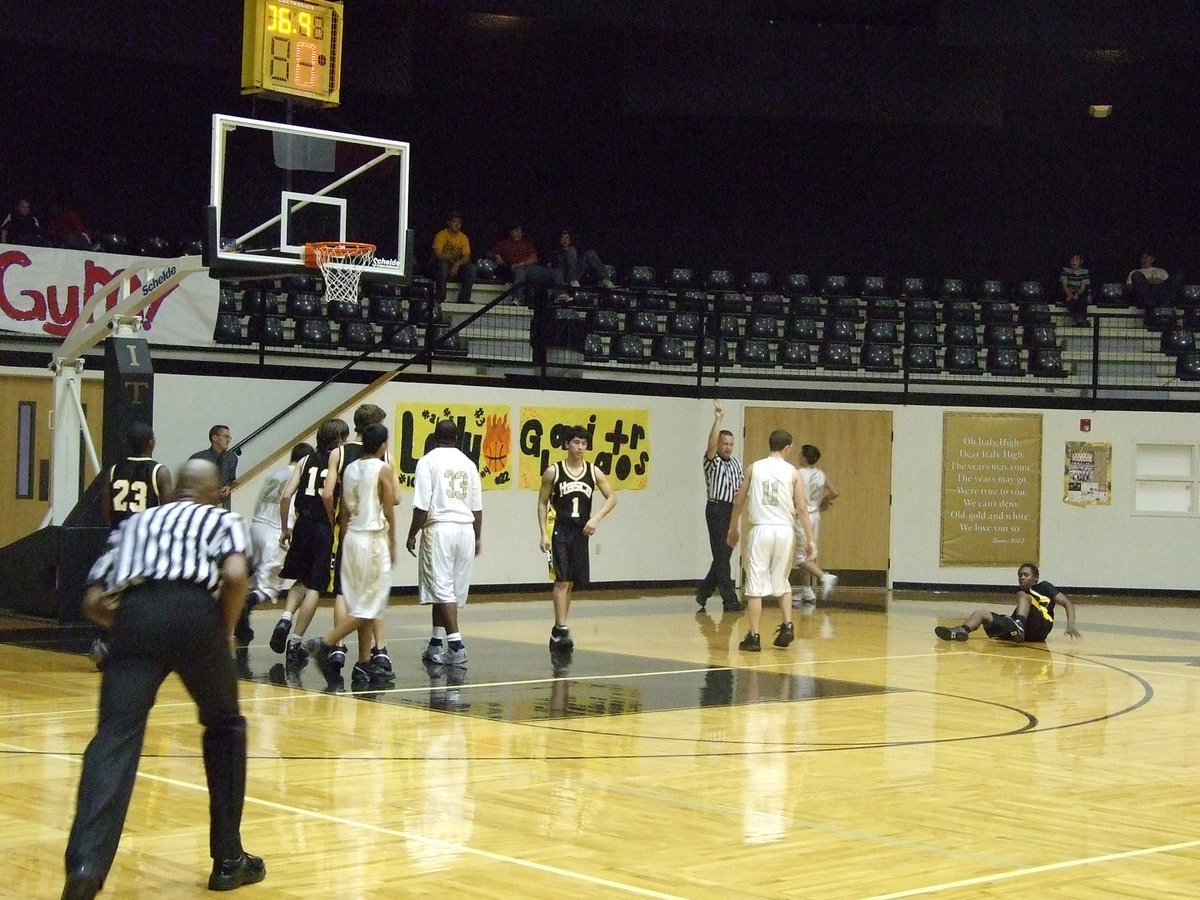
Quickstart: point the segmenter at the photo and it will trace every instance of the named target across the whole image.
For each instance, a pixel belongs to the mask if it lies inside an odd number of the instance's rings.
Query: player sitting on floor
[[[1066,634],[1074,638],[1081,637],[1075,625],[1075,608],[1073,602],[1051,583],[1039,580],[1038,566],[1026,562],[1018,570],[1019,589],[1016,607],[1011,615],[996,614],[982,609],[972,612],[962,624],[952,628],[937,626],[934,633],[941,639],[948,641],[967,641],[970,632],[982,626],[989,637],[1012,642],[1040,642],[1046,639],[1053,627],[1055,607],[1060,604],[1065,610],[1067,617]]]

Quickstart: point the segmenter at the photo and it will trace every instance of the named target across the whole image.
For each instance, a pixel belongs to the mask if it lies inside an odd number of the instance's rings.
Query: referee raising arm
[[[101,675],[98,728],[84,755],[75,816],[65,855],[67,878],[62,900],[94,897],[102,886],[114,859],[133,790],[148,716],[158,689],[168,674],[176,672],[198,707],[203,733],[203,755],[210,796],[210,852],[214,862],[207,887],[224,892],[265,878],[263,859],[245,854],[240,836],[246,774],[246,721],[239,711],[236,669],[231,654],[233,630],[242,607],[248,571],[249,538],[240,515],[222,509],[219,470],[211,462],[191,459],[180,468],[174,500],[129,517],[110,537],[108,549],[88,575],[83,611],[89,618],[111,629],[109,657]]]
[[[741,462],[733,457],[734,439],[732,432],[721,428],[723,409],[718,401],[714,401],[714,419],[708,438],[703,464],[707,496],[705,515],[712,556],[712,563],[697,592],[696,602],[702,611],[709,597],[716,591],[720,593],[724,611],[737,611],[743,608],[738,599],[730,573],[731,548],[726,541],[734,499],[742,483],[744,476]]]

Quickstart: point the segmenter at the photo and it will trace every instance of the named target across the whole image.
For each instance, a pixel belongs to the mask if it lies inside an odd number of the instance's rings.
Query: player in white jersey
[[[276,602],[295,582],[291,579],[284,579],[279,576],[287,552],[280,546],[281,525],[280,516],[280,500],[297,462],[316,452],[311,445],[303,442],[294,446],[290,455],[290,464],[276,469],[267,476],[259,492],[250,528],[253,557],[257,562],[253,577],[254,587],[249,598],[252,606],[262,602]]]
[[[735,498],[728,539],[731,548],[738,544],[741,513],[746,509],[751,526],[746,544],[747,580],[744,593],[749,627],[748,635],[739,643],[739,649],[755,652],[762,650],[759,632],[763,596],[778,596],[783,621],[773,644],[785,649],[794,640],[794,627],[791,620],[791,588],[788,577],[792,564],[795,522],[799,520],[808,555],[815,551],[811,523],[804,500],[802,483],[798,471],[787,459],[792,447],[792,435],[785,430],[774,430],[769,437],[770,455],[747,466],[745,479]]]
[[[343,476],[343,491],[338,516],[343,543],[340,565],[340,581],[346,604],[346,616],[323,637],[310,640],[306,646],[317,667],[328,677],[335,677],[341,664],[333,654],[343,651],[340,642],[353,631],[359,634],[359,658],[352,672],[352,685],[362,687],[378,679],[380,674],[371,666],[372,622],[382,615],[389,599],[397,529],[394,520],[397,485],[394,467],[386,461],[388,429],[380,424],[370,424],[362,432],[362,456],[348,466]],[[391,677],[390,667],[385,676]]]
[[[446,419],[436,423],[434,433],[435,447],[419,460],[415,470],[413,510],[406,548],[418,558],[419,602],[431,606],[432,631],[430,640],[422,654],[423,661],[436,665],[466,666],[467,654],[458,623],[458,611],[467,601],[474,558],[481,552],[482,506],[482,486],[477,464],[457,448],[458,430],[454,421]],[[420,537],[419,553],[417,546],[418,533]]]
[[[800,538],[800,532],[798,523],[795,559],[795,566],[821,584],[821,600],[825,601],[831,596],[838,580],[837,576],[824,571],[815,561],[818,552],[816,545],[819,539],[821,511],[828,508],[840,494],[824,471],[816,466],[821,456],[819,449],[810,443],[801,446],[801,457],[803,464],[799,470],[804,488],[805,503],[811,520],[814,545],[813,554],[807,554]],[[815,604],[816,594],[812,585],[806,584],[801,588],[800,596],[793,601],[794,605]]]

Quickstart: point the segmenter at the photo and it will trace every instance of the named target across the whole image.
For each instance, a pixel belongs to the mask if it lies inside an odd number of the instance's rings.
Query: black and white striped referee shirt
[[[741,461],[733,457],[726,461],[718,455],[714,455],[711,459],[706,457],[703,465],[708,501],[732,503],[742,483],[744,476]]]
[[[89,573],[86,583],[102,585],[107,592],[120,590],[148,580],[189,582],[200,585],[214,593],[220,582],[220,569],[226,557],[233,554],[251,555],[248,533],[241,516],[221,508],[185,499],[155,507],[128,518],[110,535],[108,549],[95,563]]]

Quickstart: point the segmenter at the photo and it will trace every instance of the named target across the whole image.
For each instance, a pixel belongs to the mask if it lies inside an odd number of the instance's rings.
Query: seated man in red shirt
[[[523,227],[519,222],[514,222],[509,228],[507,237],[498,241],[489,252],[489,257],[508,267],[512,274],[513,286],[513,296],[528,307],[533,305],[524,288],[525,284],[549,285],[554,281],[551,270],[539,264],[539,257],[536,248],[532,242],[524,238]]]

